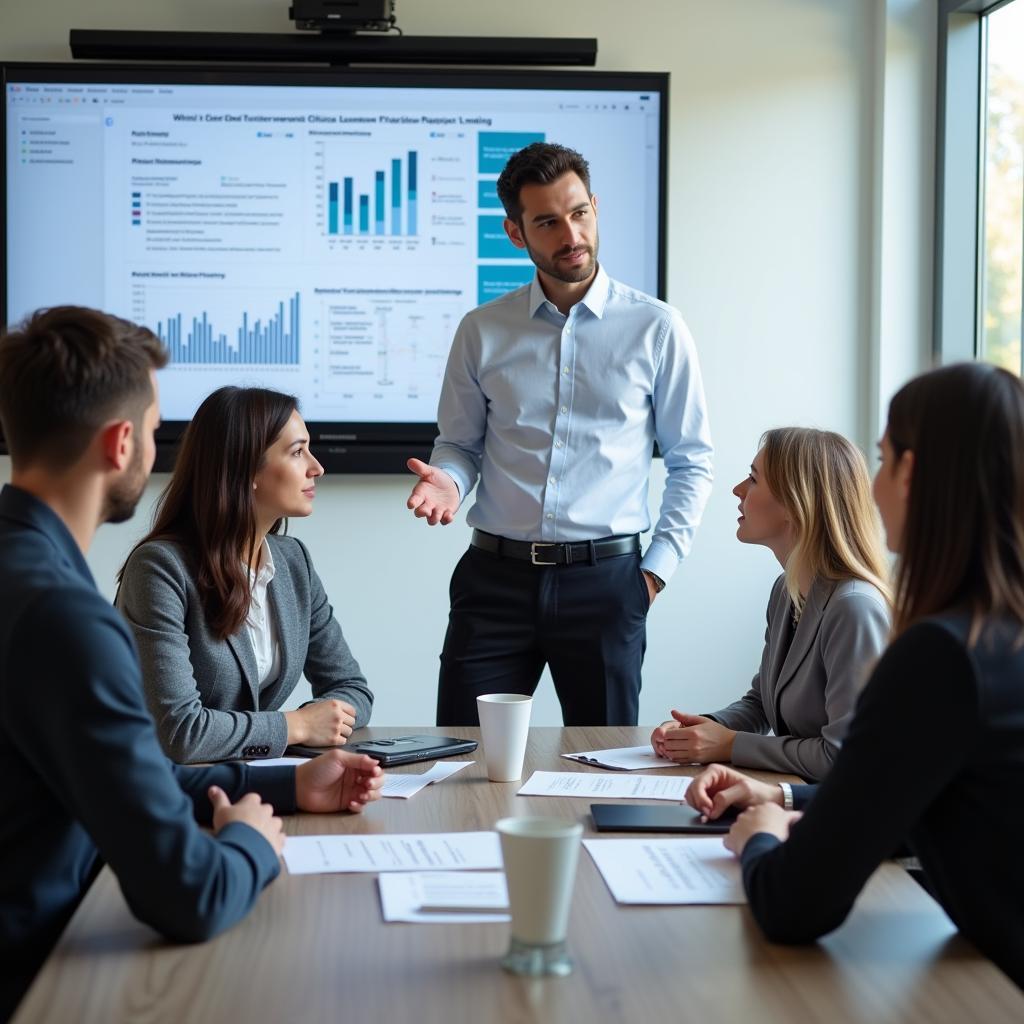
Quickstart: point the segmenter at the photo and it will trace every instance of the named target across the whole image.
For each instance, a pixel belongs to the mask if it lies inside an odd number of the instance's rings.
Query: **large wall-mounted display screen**
[[[599,205],[602,262],[613,276],[658,296],[664,292],[666,76],[564,72],[154,70],[100,65],[7,65],[3,67],[5,161],[3,320],[11,324],[36,308],[71,303],[97,307],[146,324],[164,340],[172,360],[160,376],[165,439],[173,441],[207,392],[227,382],[266,385],[296,394],[317,441],[424,442],[433,434],[440,383],[454,329],[465,312],[529,281],[533,264],[507,240],[494,184],[510,154],[535,139],[576,147],[589,159]]]

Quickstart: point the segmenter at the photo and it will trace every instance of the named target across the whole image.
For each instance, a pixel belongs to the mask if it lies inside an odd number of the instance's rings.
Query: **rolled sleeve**
[[[711,491],[713,450],[703,384],[695,345],[682,318],[674,310],[667,320],[664,339],[658,354],[658,364],[652,400],[657,441],[663,455],[667,476],[658,520],[651,543],[642,561],[642,568],[653,572],[667,582],[690,549]]]

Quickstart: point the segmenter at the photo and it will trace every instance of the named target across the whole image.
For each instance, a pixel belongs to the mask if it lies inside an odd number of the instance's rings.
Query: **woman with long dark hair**
[[[369,719],[373,696],[345,640],[304,544],[280,532],[287,517],[311,515],[316,483],[324,471],[310,451],[308,433],[293,397],[262,388],[222,387],[200,405],[183,438],[171,481],[159,500],[153,529],[134,549],[120,572],[116,603],[132,627],[139,650],[147,699],[166,753],[179,763],[281,755],[290,742],[323,747],[342,743]],[[304,672],[315,698],[295,711],[279,712]]]
[[[691,785],[686,800],[703,813],[716,818],[727,805],[747,806],[727,838],[727,846],[740,856],[751,911],[769,938],[784,942],[808,942],[841,925],[871,872],[906,840],[918,857],[930,887],[963,934],[1024,988],[1024,883],[1019,858],[1024,842],[1024,821],[1017,806],[1024,786],[1024,387],[1016,376],[979,362],[945,367],[913,379],[892,398],[874,490],[890,549],[900,555],[896,578],[893,639],[861,695],[847,738],[827,779],[819,786],[785,788],[756,782],[731,769],[713,765]],[[786,813],[787,803],[805,813]]]

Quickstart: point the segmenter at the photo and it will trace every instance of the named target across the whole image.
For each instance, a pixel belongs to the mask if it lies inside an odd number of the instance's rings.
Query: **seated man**
[[[37,314],[0,339],[0,421],[12,460],[12,483],[0,491],[0,775],[0,1022],[8,1018],[103,863],[109,863],[135,915],[178,942],[205,940],[242,919],[277,872],[284,838],[276,812],[358,810],[379,796],[381,769],[368,757],[335,750],[300,767],[250,769],[242,765],[180,769],[164,757],[143,698],[137,654],[128,626],[97,590],[84,557],[99,524],[129,519],[151,472],[159,413],[155,373],[167,360],[158,338],[142,327],[87,309],[60,307]]]

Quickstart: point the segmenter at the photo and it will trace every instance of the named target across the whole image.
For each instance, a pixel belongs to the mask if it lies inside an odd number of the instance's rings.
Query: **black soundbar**
[[[321,35],[107,30],[70,29],[69,39],[72,56],[77,59],[299,63],[338,64],[403,64],[562,66],[592,67],[596,64],[597,40],[593,38],[568,38],[353,35],[326,33]]]
[[[409,458],[417,458],[423,461],[429,461],[432,445],[383,443],[324,444],[313,442],[310,449],[328,473],[353,474],[408,474],[406,463]],[[178,445],[170,443],[158,443],[153,471],[160,473],[169,473],[173,469]],[[6,452],[0,448],[0,455]]]

